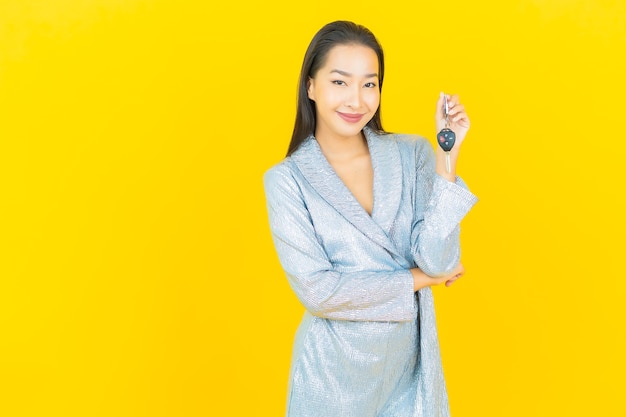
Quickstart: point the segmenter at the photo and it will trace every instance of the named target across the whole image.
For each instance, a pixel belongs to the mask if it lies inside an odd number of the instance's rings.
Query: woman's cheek
[[[367,101],[370,108],[373,111],[377,109],[379,105],[380,101],[380,95],[377,90],[368,95]]]

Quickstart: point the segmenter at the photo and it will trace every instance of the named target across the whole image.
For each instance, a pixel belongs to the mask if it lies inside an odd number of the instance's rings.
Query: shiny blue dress
[[[279,258],[293,291],[307,310],[296,334],[290,373],[287,413],[290,417],[440,417],[450,416],[438,342],[432,292],[428,287],[414,293],[410,268],[417,266],[430,276],[440,275],[453,269],[460,260],[459,223],[477,200],[458,176],[455,184],[435,175],[435,155],[429,142],[417,136],[392,134],[380,135],[366,128],[364,132],[369,146],[374,173],[374,202],[371,216],[363,209],[328,163],[314,137],[308,138],[296,152],[266,172],[264,179],[271,232]]]

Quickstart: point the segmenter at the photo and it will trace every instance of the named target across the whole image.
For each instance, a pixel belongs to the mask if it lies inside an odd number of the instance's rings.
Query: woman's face
[[[329,51],[324,64],[313,77],[309,79],[308,97],[315,102],[316,110],[316,126],[315,137],[333,139],[351,138],[357,136],[374,115],[378,108],[380,101],[380,92],[378,84],[378,59],[376,53],[371,48],[356,44],[337,45]]]

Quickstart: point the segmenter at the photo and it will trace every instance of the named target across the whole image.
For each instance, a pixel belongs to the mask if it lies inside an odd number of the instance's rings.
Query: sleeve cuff
[[[455,183],[446,180],[438,175],[436,175],[434,184],[432,197],[429,206],[429,212],[438,220],[437,224],[446,225],[447,229],[446,234],[452,231],[461,221],[473,206],[477,203],[478,199],[474,194],[470,192],[463,180],[457,176]]]

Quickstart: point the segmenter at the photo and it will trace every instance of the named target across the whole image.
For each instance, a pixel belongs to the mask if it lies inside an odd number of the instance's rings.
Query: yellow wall
[[[435,290],[442,350],[453,416],[624,416],[625,326],[623,158],[624,154],[626,11],[625,1],[571,0],[357,2],[316,1],[305,6],[303,2],[226,2],[163,0],[0,0],[0,416],[272,416],[283,415],[291,341],[302,311],[279,267],[268,232],[261,175],[285,153],[293,122],[296,80],[305,48],[318,27],[334,19],[351,19],[370,27],[383,43],[388,60],[382,111],[387,130],[433,135],[432,112],[439,90],[461,94],[474,123],[463,150],[460,172],[481,200],[463,223],[464,263],[469,274],[452,287]]]

